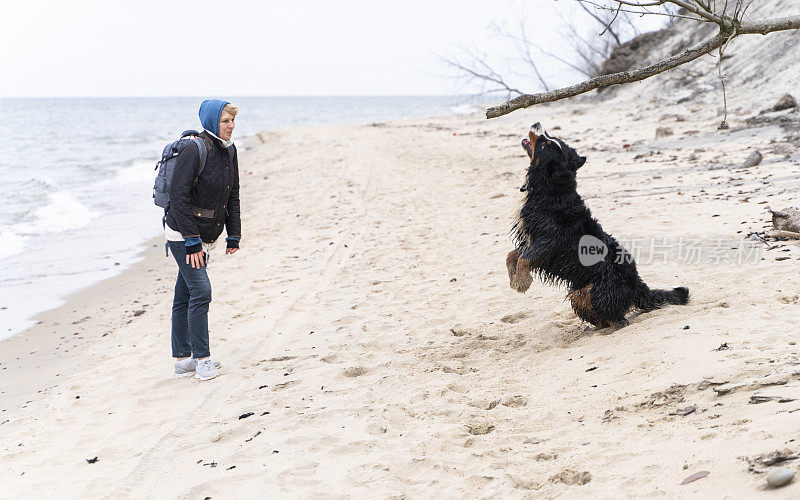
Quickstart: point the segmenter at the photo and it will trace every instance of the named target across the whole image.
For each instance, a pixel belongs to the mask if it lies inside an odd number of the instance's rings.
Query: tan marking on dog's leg
[[[609,323],[598,316],[591,303],[591,293],[592,285],[588,285],[580,289],[570,291],[568,294],[573,310],[579,318],[599,328],[609,327]]]

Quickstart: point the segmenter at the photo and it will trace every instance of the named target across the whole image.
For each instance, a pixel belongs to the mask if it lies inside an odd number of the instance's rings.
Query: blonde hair
[[[231,115],[236,116],[238,112],[238,106],[229,103],[224,106],[223,111],[228,111]]]

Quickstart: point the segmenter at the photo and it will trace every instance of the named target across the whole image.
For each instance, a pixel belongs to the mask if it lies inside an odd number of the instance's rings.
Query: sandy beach
[[[800,205],[800,1],[777,0],[722,2],[584,2],[352,2],[279,5],[275,2],[115,3],[8,3],[0,67],[9,77],[0,82],[0,187],[0,500],[53,498],[278,499],[799,499],[800,486],[800,232],[775,234],[773,213]],[[577,172],[577,190],[599,223],[635,258],[640,277],[653,289],[689,288],[689,303],[646,312],[630,310],[624,327],[598,329],[576,317],[565,287],[535,279],[525,294],[511,288],[506,263],[531,161],[520,143],[535,122],[588,158]],[[226,256],[223,241],[207,261],[213,291],[208,320],[211,356],[222,364],[218,378],[174,378],[170,325],[177,265],[165,252],[161,214],[150,198],[160,152],[190,127],[237,143],[242,223],[240,252]],[[210,208],[195,191],[189,202],[218,215],[233,207],[226,154],[215,145],[198,189],[226,188]],[[549,101],[487,120],[487,108],[507,112],[516,104]],[[592,295],[609,283],[594,280]]]
[[[618,237],[720,240],[733,252],[750,233],[767,231],[771,221],[766,208],[793,205],[800,179],[797,154],[776,123],[746,126],[741,116],[727,131],[717,131],[715,107],[645,100],[643,87],[607,101],[583,100],[526,110],[488,122],[480,114],[346,126],[285,129],[257,134],[240,146],[244,238],[237,256],[214,255],[209,266],[214,292],[210,318],[212,355],[222,362],[222,376],[209,382],[172,378],[168,328],[175,266],[156,239],[133,268],[70,299],[66,305],[41,317],[39,325],[2,343],[0,358],[0,475],[5,480],[2,496],[235,498],[247,495],[291,497],[599,498],[640,497],[792,498],[800,494],[797,484],[767,492],[757,456],[781,450],[796,454],[800,397],[798,241],[757,243],[757,258],[747,262],[687,262],[639,255],[639,273],[652,287],[688,286],[691,303],[629,317],[631,325],[618,331],[596,330],[574,317],[563,289],[535,282],[524,296],[510,289],[503,259],[512,248],[508,235],[527,162],[519,141],[535,120],[589,157],[578,177],[578,189],[606,231]],[[765,155],[760,166],[740,167],[755,148]],[[709,475],[685,485],[680,482],[701,470]],[[669,126],[674,134],[655,139],[658,126]]]

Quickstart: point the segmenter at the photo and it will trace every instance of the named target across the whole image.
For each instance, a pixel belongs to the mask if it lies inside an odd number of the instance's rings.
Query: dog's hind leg
[[[611,322],[611,325],[615,330],[623,328],[629,325],[630,324],[628,320],[624,317],[620,320],[615,320]]]
[[[617,283],[607,283],[591,284],[579,289],[572,290],[568,295],[573,309],[581,319],[590,323],[600,329],[610,327],[617,329],[625,327],[629,324],[625,316],[630,308],[631,302],[628,288]]]
[[[588,285],[582,288],[571,290],[567,296],[570,301],[573,310],[580,319],[589,323],[598,328],[604,328],[609,326],[609,323],[603,320],[597,313],[592,302],[592,285]]]

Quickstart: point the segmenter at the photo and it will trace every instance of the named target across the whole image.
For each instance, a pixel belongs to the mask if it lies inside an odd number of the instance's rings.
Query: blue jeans
[[[205,265],[198,269],[192,268],[190,264],[186,264],[186,249],[184,241],[168,241],[169,248],[178,265],[179,271],[175,286],[172,314],[171,336],[173,357],[190,357],[201,358],[210,356],[208,329],[208,311],[211,300],[211,286]]]

